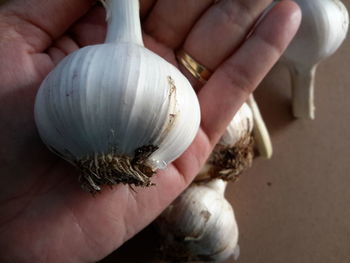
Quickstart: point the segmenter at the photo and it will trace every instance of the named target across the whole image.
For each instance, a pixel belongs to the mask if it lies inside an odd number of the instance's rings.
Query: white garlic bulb
[[[107,0],[103,2],[107,10],[108,29],[105,43],[82,48],[63,59],[55,69],[46,77],[37,94],[35,105],[35,119],[41,138],[48,147],[81,170],[81,182],[84,189],[93,192],[99,191],[102,185],[120,183],[147,186],[151,184],[150,178],[157,168],[163,168],[181,154],[190,144],[194,138],[199,127],[200,113],[197,97],[190,84],[178,69],[154,53],[144,47],[142,40],[138,0]]]
[[[194,182],[167,208],[155,222],[158,229],[162,245],[161,252],[163,258],[172,262],[212,261],[219,262],[225,260],[232,255],[237,259],[239,255],[238,236],[238,229],[232,207],[224,197],[224,193],[228,180],[235,181],[243,171],[251,166],[254,154],[252,133],[254,125],[253,112],[248,104],[244,103],[235,115],[205,165],[196,177]]]
[[[314,77],[317,65],[322,60],[333,54],[341,45],[347,34],[349,22],[349,18],[347,10],[341,1],[337,0],[293,0],[300,6],[302,13],[302,19],[300,27],[295,37],[285,52],[283,56],[290,70],[292,76],[293,96],[293,114],[297,117],[314,119],[314,113],[315,109],[314,102]]]
[[[179,196],[160,216],[155,222],[162,240],[162,249],[163,257],[169,260],[176,261],[210,261],[219,262],[225,260],[231,256],[238,257],[239,250],[237,249],[238,235],[238,229],[234,214],[232,207],[224,197],[224,193],[227,183],[220,179],[215,179],[206,183],[194,183]]]
[[[207,180],[213,178],[220,178],[224,180],[236,180],[243,170],[244,170],[251,166],[254,155],[252,131],[254,126],[253,119],[253,113],[250,107],[245,102],[234,116],[220,140],[215,147],[210,157],[196,178],[197,181]]]

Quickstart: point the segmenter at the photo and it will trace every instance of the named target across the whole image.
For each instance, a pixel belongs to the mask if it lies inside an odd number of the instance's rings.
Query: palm
[[[198,171],[233,113],[242,102],[246,94],[237,100],[235,107],[218,123],[213,125],[213,129],[208,128],[209,117],[202,121],[203,125],[192,145],[184,154],[165,170],[158,173],[153,180],[157,185],[146,189],[135,188],[136,192],[126,186],[119,185],[111,189],[103,189],[102,193],[94,197],[80,190],[77,181],[77,170],[49,152],[39,139],[33,117],[33,108],[35,95],[42,79],[66,54],[83,45],[97,43],[103,41],[105,26],[103,20],[104,14],[100,8],[96,8],[68,30],[69,34],[59,38],[55,43],[48,45],[47,35],[35,31],[35,27],[30,27],[21,34],[10,35],[10,41],[0,42],[0,51],[2,58],[0,65],[0,72],[11,72],[3,76],[0,91],[0,146],[0,212],[0,249],[5,252],[1,254],[0,259],[5,262],[77,262],[96,261],[111,252],[149,223],[187,186]],[[144,34],[145,45],[175,64],[174,50],[177,46],[160,41],[151,34]],[[266,72],[262,72],[254,81],[258,82]],[[206,112],[205,102],[201,101],[202,112]],[[211,89],[221,81],[211,84]],[[33,36],[29,43],[27,36]]]

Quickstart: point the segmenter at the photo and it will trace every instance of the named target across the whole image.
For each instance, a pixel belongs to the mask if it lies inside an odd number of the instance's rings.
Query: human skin
[[[198,172],[235,113],[272,67],[294,35],[300,22],[300,11],[293,2],[286,0],[276,5],[255,29],[250,37],[246,38],[258,16],[269,4],[271,0],[222,0],[214,4],[212,0],[195,1],[151,0],[140,1],[144,41],[146,46],[177,66],[174,51],[181,47],[212,71],[213,75],[205,85],[200,87],[184,68],[180,68],[196,88],[201,108],[201,127],[191,146],[175,161],[164,170],[159,171],[152,179],[156,186],[131,190],[128,186],[120,185],[105,189],[94,197],[80,189],[75,168],[48,151],[39,138],[34,122],[33,111],[35,95],[44,77],[66,55],[83,46],[103,42],[106,29],[103,7],[90,0],[12,0],[0,7],[0,185],[0,262],[94,262],[103,258],[116,249],[155,219],[158,214],[188,186]]]

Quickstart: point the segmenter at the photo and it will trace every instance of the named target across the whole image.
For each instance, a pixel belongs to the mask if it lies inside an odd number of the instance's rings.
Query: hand
[[[202,114],[201,128],[194,142],[183,155],[153,178],[155,186],[145,189],[136,188],[136,192],[123,185],[116,186],[112,189],[106,188],[94,198],[80,189],[77,180],[77,171],[64,161],[49,152],[38,137],[33,118],[33,107],[35,95],[41,82],[48,72],[66,55],[83,46],[103,42],[105,33],[104,10],[92,0],[12,0],[0,7],[0,212],[0,262],[94,262],[106,256],[147,225],[190,183],[205,161],[213,147],[240,106],[263,78],[279,57],[295,33],[300,20],[300,12],[296,5],[286,0],[275,6],[257,27],[247,40],[246,37],[258,17],[272,0],[221,0],[214,4],[212,0],[193,1],[151,0],[140,1],[145,45],[176,65],[174,50],[182,48],[214,73],[202,88],[184,67],[180,67],[197,88]]]

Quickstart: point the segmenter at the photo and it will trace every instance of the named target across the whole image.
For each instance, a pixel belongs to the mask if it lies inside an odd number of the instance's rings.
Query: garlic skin
[[[315,115],[314,96],[314,83],[315,73],[318,63],[331,55],[337,50],[344,40],[347,34],[349,22],[349,18],[347,10],[341,1],[337,0],[293,0],[300,6],[302,13],[302,19],[300,27],[295,37],[285,52],[283,58],[290,70],[292,76],[293,96],[293,112],[295,117],[313,119]]]
[[[205,183],[194,183],[179,196],[160,216],[155,222],[162,240],[162,252],[164,257],[173,262],[184,261],[205,261],[218,262],[226,260],[231,256],[238,257],[239,249],[237,249],[238,235],[238,228],[232,207],[224,197],[224,193],[227,183],[220,179],[216,179]]]
[[[107,0],[103,2],[107,10],[108,29],[105,44],[87,46],[67,56],[44,80],[37,94],[35,105],[35,119],[40,136],[45,144],[53,151],[80,169],[81,173],[80,181],[84,189],[91,192],[101,191],[101,185],[112,185],[116,183],[124,183],[139,186],[151,186],[150,178],[158,168],[162,168],[175,159],[189,146],[198,131],[200,120],[200,111],[197,97],[188,81],[177,68],[143,46],[139,13],[139,0]]]
[[[229,181],[235,181],[244,170],[251,166],[254,156],[254,142],[252,134],[254,123],[253,112],[246,102],[244,103],[235,115],[230,123],[227,127],[225,132],[211,154],[207,162],[195,179],[197,181],[203,181],[218,178]]]

